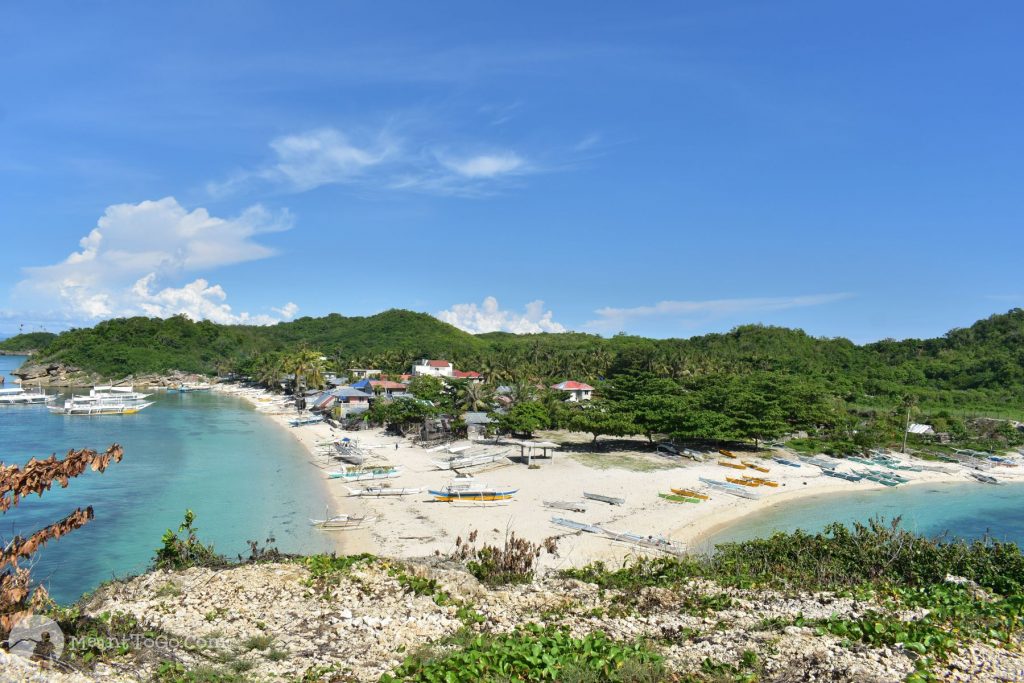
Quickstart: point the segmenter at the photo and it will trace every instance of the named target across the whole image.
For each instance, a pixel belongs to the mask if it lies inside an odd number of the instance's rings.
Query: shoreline
[[[362,514],[375,519],[375,523],[354,530],[327,532],[337,537],[338,553],[351,554],[364,552],[405,560],[452,552],[458,541],[476,531],[478,544],[502,545],[509,533],[539,544],[551,536],[560,539],[558,556],[541,555],[539,569],[557,569],[599,561],[615,563],[646,552],[639,548],[554,526],[549,519],[557,516],[600,525],[616,531],[661,536],[685,544],[689,552],[705,552],[710,538],[747,517],[790,502],[831,494],[886,490],[884,485],[872,482],[852,482],[825,476],[811,464],[795,469],[764,460],[779,488],[760,487],[763,498],[753,500],[712,492],[710,500],[697,504],[676,504],[657,497],[672,487],[704,488],[699,477],[722,479],[732,473],[719,466],[717,458],[702,463],[666,459],[641,451],[618,458],[618,453],[594,454],[556,450],[552,459],[534,458],[537,469],[529,469],[518,461],[518,447],[508,447],[516,460],[503,467],[475,474],[480,481],[519,489],[517,496],[506,506],[464,508],[435,502],[426,494],[389,498],[350,498],[342,481],[324,479],[324,489],[333,506],[332,513]],[[397,487],[438,487],[452,479],[455,473],[434,468],[429,461],[447,454],[435,454],[380,429],[346,432],[323,423],[291,428],[287,421],[296,415],[294,408],[285,409],[280,398],[262,390],[218,384],[214,390],[242,397],[296,438],[309,454],[308,464],[324,471],[341,466],[317,452],[317,442],[348,437],[372,455],[366,465],[391,464],[403,467],[402,476],[386,482]],[[583,490],[627,499],[623,507],[588,501],[586,514],[544,507],[544,500],[581,500]],[[903,472],[911,481],[899,487],[941,483],[974,483],[964,469],[949,465],[951,472]],[[1009,468],[1000,468],[999,475],[1010,481],[1024,481],[1024,473],[1012,474]],[[740,454],[744,460],[760,459],[769,453]],[[585,441],[563,444],[585,450]],[[628,462],[635,468],[615,467]]]

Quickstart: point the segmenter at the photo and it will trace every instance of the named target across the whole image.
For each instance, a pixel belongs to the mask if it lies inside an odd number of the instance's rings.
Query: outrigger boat
[[[836,470],[823,469],[822,472],[824,475],[853,482],[859,481],[863,479],[861,475],[843,472]]]
[[[174,387],[168,389],[169,392],[185,393],[209,391],[212,389],[212,385],[205,383],[182,383]]]
[[[685,546],[660,536],[646,536],[629,532],[618,532],[606,529],[601,526],[558,517],[552,517],[551,522],[556,525],[587,533],[604,536],[613,541],[623,542],[675,555],[683,555],[686,551]]]
[[[696,498],[703,500],[708,500],[711,498],[705,494],[699,492],[691,489],[671,488],[672,493],[682,496]]]
[[[397,478],[401,473],[401,467],[382,467],[370,469],[357,469],[336,471],[328,474],[328,479],[341,479],[352,482],[360,481],[379,480]]]
[[[722,449],[718,449],[718,453],[726,457],[731,458],[736,458],[735,454],[728,450]]]
[[[772,459],[776,462],[783,465],[800,469],[801,465],[795,461],[784,458],[775,455]]]
[[[739,470],[743,470],[747,469],[747,466],[743,464],[735,463],[724,461],[719,461],[718,464],[722,466],[730,468]]]
[[[489,486],[472,480],[467,481],[455,479],[444,487],[438,490],[429,490],[430,495],[434,496],[436,502],[468,502],[479,503],[508,501],[512,499],[519,489]]]
[[[40,405],[49,403],[54,401],[58,398],[58,394],[47,394],[40,387],[35,391],[27,392],[21,387],[8,388],[0,389],[0,405]]]
[[[574,501],[542,501],[542,504],[546,507],[577,512],[585,512],[588,510],[586,503]]]
[[[315,527],[326,530],[341,530],[357,528],[365,524],[376,520],[376,517],[356,516],[345,514],[341,514],[323,519],[309,519],[310,523]]]
[[[687,496],[683,496],[675,494],[665,493],[658,493],[659,497],[674,503],[698,503],[702,502],[701,499]]]
[[[584,492],[583,497],[587,499],[599,501],[612,505],[620,506],[625,504],[625,499],[608,496],[599,494]]]
[[[996,477],[990,475],[986,475],[979,472],[972,471],[967,473],[979,482],[989,484],[997,485],[1001,483]]]
[[[72,396],[59,406],[48,406],[50,413],[77,416],[126,415],[138,413],[153,404],[144,400],[150,395],[135,392],[133,387],[94,386],[88,395]]]
[[[740,461],[749,468],[758,471],[766,473],[770,472],[770,468],[765,467],[754,462],[748,461]]]
[[[421,492],[423,488],[393,488],[386,486],[373,486],[360,489],[354,489],[346,487],[350,497],[385,497],[415,495]]]
[[[508,450],[497,452],[489,452],[473,454],[458,455],[446,461],[431,460],[430,462],[438,469],[443,470],[453,470],[471,468],[500,461],[505,459]]]
[[[302,416],[291,419],[288,422],[291,427],[298,427],[323,422],[324,418],[319,415]]]
[[[749,499],[760,499],[761,495],[747,488],[733,484],[716,480],[701,477],[700,481],[706,484],[714,490]]]
[[[749,479],[745,478],[738,478],[726,477],[726,481],[733,484],[750,487],[756,487],[761,485],[760,483],[754,480]]]
[[[780,485],[776,481],[769,479],[761,477],[745,476],[744,478],[750,481],[756,482],[758,485],[762,485],[774,488],[776,488]]]

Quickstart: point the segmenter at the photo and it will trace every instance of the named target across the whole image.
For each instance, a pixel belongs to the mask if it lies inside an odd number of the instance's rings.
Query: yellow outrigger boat
[[[755,487],[760,486],[760,482],[745,478],[726,477],[726,481],[735,484],[751,487]]]
[[[708,500],[711,498],[707,495],[690,489],[671,488],[672,493],[682,496],[701,499],[702,500]]]
[[[719,465],[730,468],[739,470],[743,470],[748,469],[746,465],[724,461],[719,461]]]
[[[746,461],[740,461],[745,465],[750,468],[764,473],[770,472],[770,468],[765,467],[754,462]]]
[[[746,479],[753,481],[758,482],[758,484],[767,486],[772,487],[777,487],[780,485],[776,481],[760,477],[747,476]]]
[[[720,450],[718,452],[722,455],[726,457],[732,458],[736,458],[735,454],[734,454],[730,451],[723,449],[718,449]]]

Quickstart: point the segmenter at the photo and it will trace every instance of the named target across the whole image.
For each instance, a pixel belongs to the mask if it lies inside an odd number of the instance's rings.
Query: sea
[[[974,482],[955,482],[901,486],[897,488],[837,494],[833,493],[785,502],[744,517],[708,537],[702,544],[704,550],[710,550],[716,544],[770,536],[774,532],[801,530],[813,533],[836,521],[848,524],[869,522],[873,518],[890,521],[898,517],[902,527],[928,537],[973,540],[987,537],[1024,546],[1024,482],[993,485]]]
[[[211,392],[173,393],[158,391],[151,396],[155,404],[135,415],[86,417],[53,415],[43,406],[0,406],[0,463],[22,465],[32,457],[44,458],[55,452],[59,458],[70,449],[90,448],[102,451],[115,442],[124,448],[124,459],[101,473],[88,470],[63,489],[57,484],[40,497],[30,495],[0,517],[0,544],[17,534],[26,535],[81,507],[92,506],[96,517],[84,527],[45,545],[32,560],[32,575],[59,603],[69,603],[108,580],[146,571],[166,529],[177,529],[187,508],[195,512],[199,538],[230,558],[247,553],[249,539],[284,551],[303,554],[336,550],[336,539],[309,526],[309,517],[321,518],[329,504],[321,471],[310,464],[307,452],[289,432],[239,399]],[[18,356],[0,356],[0,372],[12,387],[10,373],[25,360]]]

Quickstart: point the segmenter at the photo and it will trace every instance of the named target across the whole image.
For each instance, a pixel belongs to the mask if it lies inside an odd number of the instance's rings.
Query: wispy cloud
[[[371,136],[358,139],[335,128],[322,128],[277,138],[268,143],[272,158],[265,164],[254,169],[236,171],[223,180],[208,182],[206,188],[212,196],[221,197],[243,191],[259,184],[268,184],[287,192],[303,192],[329,185],[351,185],[378,190],[415,191],[451,195],[478,195],[497,189],[503,180],[541,171],[538,166],[530,163],[524,155],[513,150],[474,145],[475,151],[460,151],[426,143],[416,144],[389,131],[381,131]]]
[[[497,176],[515,173],[522,173],[527,170],[527,165],[524,159],[512,152],[501,152],[493,154],[485,154],[459,159],[442,159],[441,163],[447,168],[461,176],[472,179],[483,178],[493,178]]]
[[[604,307],[595,311],[599,317],[586,323],[585,327],[591,330],[605,332],[626,329],[630,324],[640,320],[675,318],[681,322],[691,322],[704,321],[742,314],[759,314],[791,309],[824,305],[852,298],[850,292],[786,297],[762,297],[704,300],[674,300],[662,301],[652,305],[627,308]]]
[[[15,294],[22,304],[31,303],[35,310],[57,310],[69,320],[90,321],[117,316],[142,315],[165,317],[183,313],[194,319],[207,319],[222,323],[270,324],[294,316],[297,307],[290,303],[277,310],[278,316],[233,311],[222,287],[194,274],[228,265],[267,258],[275,252],[257,241],[257,235],[290,228],[292,218],[285,212],[273,214],[257,204],[233,219],[211,216],[206,209],[185,210],[172,196],[159,200],[109,206],[94,228],[79,241],[79,248],[57,264],[24,269],[27,276],[16,286]],[[190,276],[196,279],[181,286],[159,286],[166,282],[182,281]]]
[[[479,305],[472,303],[453,305],[450,309],[437,313],[435,317],[454,326],[474,334],[487,332],[502,331],[523,334],[546,332],[564,332],[567,328],[553,320],[553,312],[544,308],[544,301],[538,300],[526,304],[524,313],[502,309],[495,297],[489,296]]]

